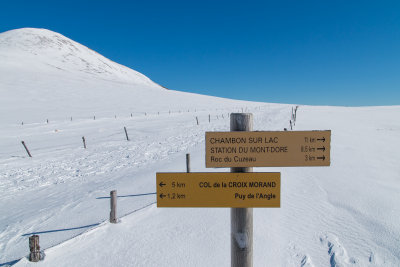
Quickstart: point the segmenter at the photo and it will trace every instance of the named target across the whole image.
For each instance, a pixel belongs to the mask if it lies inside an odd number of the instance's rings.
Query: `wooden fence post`
[[[86,149],[86,143],[84,135],[82,138],[83,141],[84,149]]]
[[[211,115],[209,113],[209,124],[211,121]]]
[[[110,223],[117,223],[116,207],[117,203],[117,192],[116,190],[112,190],[111,192],[110,190],[110,209],[111,207],[110,216]]]
[[[187,173],[190,173],[190,155],[188,152],[186,155],[186,165]]]
[[[124,129],[127,141],[129,141],[129,139],[126,127],[124,127]]]
[[[197,125],[199,125],[198,117],[196,116]]]
[[[291,118],[294,119],[294,111],[292,106]]]
[[[33,235],[29,237],[29,246],[30,250],[29,261],[33,262],[37,262],[40,261],[40,251],[39,240],[39,236],[37,235]]]
[[[253,266],[253,208],[231,208],[231,267],[249,267]],[[232,113],[230,117],[230,131],[253,131],[253,114],[249,113]],[[253,167],[234,167],[230,169],[232,173],[241,172],[253,172]]]
[[[26,145],[24,141],[21,141],[21,142],[23,145],[29,157],[33,157],[32,156]]]
[[[292,131],[292,120],[290,120],[290,128]]]

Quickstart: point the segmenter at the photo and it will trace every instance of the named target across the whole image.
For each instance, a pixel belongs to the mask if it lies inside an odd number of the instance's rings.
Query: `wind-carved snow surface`
[[[282,130],[288,128],[293,105],[284,105],[238,101],[184,93],[164,89],[134,71],[118,65],[88,49],[56,33],[38,29],[22,29],[0,34],[0,110],[0,266],[34,266],[26,258],[29,252],[28,237],[36,232],[40,237],[40,245],[46,256],[40,266],[230,266],[230,209],[212,208],[156,208],[155,172],[185,172],[185,153],[191,153],[191,170],[197,172],[217,171],[226,173],[230,169],[205,169],[205,131],[229,131],[229,112],[250,112],[254,114],[254,130]],[[254,168],[255,172],[281,172],[281,209],[254,208],[253,254],[255,266],[337,266],[400,266],[400,207],[400,164],[400,141],[400,106],[358,108],[299,106],[295,130],[332,130],[331,167],[275,168]],[[117,190],[118,198],[117,208],[118,224],[108,224],[110,190]],[[24,139],[33,157],[29,159],[21,143]],[[130,142],[125,139],[124,126],[128,131]],[[83,149],[82,136],[86,139],[87,149]],[[78,57],[90,63],[88,68]],[[238,235],[238,242],[245,240]],[[65,57],[70,52],[75,55]]]

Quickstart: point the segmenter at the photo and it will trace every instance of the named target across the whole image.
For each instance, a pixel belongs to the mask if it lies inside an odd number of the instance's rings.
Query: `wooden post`
[[[209,124],[211,121],[211,115],[209,113]]]
[[[30,153],[30,152],[27,147],[24,141],[21,141],[21,142],[23,145],[29,157],[33,157],[32,156]]]
[[[133,117],[132,114],[131,112],[131,117]]]
[[[83,141],[84,149],[86,149],[86,143],[84,135],[82,138]]]
[[[186,165],[187,173],[190,173],[190,155],[188,152],[186,155]]]
[[[291,118],[294,119],[294,111],[292,106]]]
[[[93,116],[94,120],[96,119],[95,115],[94,118]]]
[[[197,125],[199,125],[198,117],[196,116]]]
[[[116,207],[117,203],[117,192],[116,190],[112,190],[111,192],[110,190],[110,209],[111,207],[110,216],[110,223],[117,223]]]
[[[124,127],[124,129],[127,141],[129,141],[129,139],[126,127]]]
[[[249,267],[253,266],[253,208],[231,208],[231,267]],[[230,117],[230,131],[253,131],[253,114],[249,113],[232,113]],[[254,168],[250,167],[233,167],[230,172],[252,172]]]
[[[29,237],[29,246],[30,250],[29,261],[33,262],[37,262],[40,261],[40,251],[39,240],[39,236],[37,235],[33,235]]]
[[[292,131],[292,120],[290,120],[290,128]]]
[[[22,125],[24,125],[24,122],[22,122]]]

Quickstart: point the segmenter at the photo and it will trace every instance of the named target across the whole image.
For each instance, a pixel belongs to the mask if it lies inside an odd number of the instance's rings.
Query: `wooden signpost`
[[[230,132],[206,132],[206,168],[231,168],[231,173],[157,173],[157,207],[231,207],[231,266],[253,266],[253,207],[280,207],[280,173],[253,173],[253,167],[289,167],[312,166],[330,166],[330,149],[331,131],[253,131],[253,116],[249,113],[232,113],[230,117]]]
[[[309,166],[330,166],[330,147],[331,131],[270,131],[252,132],[248,131],[246,132],[206,132],[206,167],[274,167]]]
[[[280,207],[280,173],[157,173],[157,207],[242,207]]]

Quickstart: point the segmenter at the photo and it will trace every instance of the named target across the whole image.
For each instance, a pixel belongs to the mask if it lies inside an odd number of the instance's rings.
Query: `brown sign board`
[[[157,189],[157,207],[234,207],[238,208],[261,207],[280,207],[280,173],[156,173]]]
[[[206,168],[223,167],[273,167],[318,166],[330,166],[330,152],[331,130],[324,131],[281,131],[221,132],[206,132]]]

